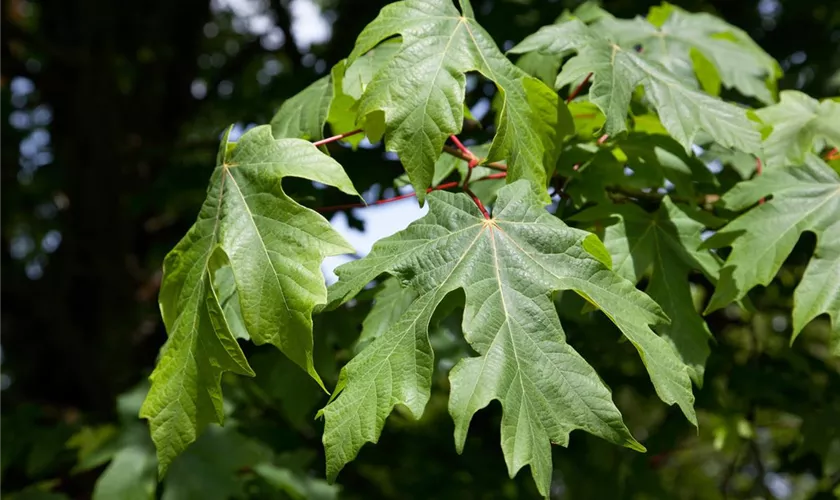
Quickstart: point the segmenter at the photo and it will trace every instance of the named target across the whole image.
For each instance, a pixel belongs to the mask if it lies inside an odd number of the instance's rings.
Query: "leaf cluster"
[[[706,315],[718,309],[753,311],[749,290],[772,281],[804,231],[816,234],[816,247],[794,294],[792,340],[821,314],[830,318],[830,352],[840,355],[840,170],[831,149],[840,145],[840,104],[834,100],[819,101],[796,91],[776,91],[779,65],[742,31],[709,14],[693,14],[666,3],[651,10],[646,18],[618,19],[588,4],[525,38],[506,55],[478,23],[469,0],[402,0],[386,6],[359,36],[352,52],[325,76],[283,104],[270,124],[253,128],[233,143],[224,137],[197,222],[166,258],[159,302],[168,334],[140,415],[149,420],[161,475],[185,460],[178,458],[210,424],[223,422],[225,414],[221,385],[223,374],[256,375],[239,341],[273,345],[326,391],[315,362],[312,315],[328,310],[352,311],[357,302],[374,300],[351,356],[340,372],[321,416],[328,477],[331,481],[367,442],[377,442],[394,409],[419,420],[432,400],[438,350],[430,334],[450,318],[459,316],[462,342],[448,372],[448,411],[455,425],[455,450],[463,451],[474,415],[495,401],[501,404],[501,448],[510,477],[528,464],[541,496],[549,495],[553,469],[551,445],[569,446],[570,432],[579,429],[617,445],[644,452],[600,370],[575,348],[565,330],[601,318],[587,334],[608,343],[618,335],[632,346],[661,402],[676,406],[692,425],[704,425],[695,408],[695,387],[702,387],[714,336]],[[351,177],[331,155],[378,145],[401,162],[404,173],[395,184],[410,185],[428,213],[402,231],[378,241],[368,255],[337,268],[338,281],[328,289],[319,269],[325,257],[355,251],[318,211],[288,193],[284,178],[298,178],[358,196]],[[494,88],[489,115],[476,121],[464,100],[469,79],[485,82]],[[737,101],[721,99],[722,88],[738,94]]]

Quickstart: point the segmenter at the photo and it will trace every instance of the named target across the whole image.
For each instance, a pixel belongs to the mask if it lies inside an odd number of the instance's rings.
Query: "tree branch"
[[[468,162],[471,160],[467,156],[458,149],[444,144],[443,152],[456,157],[464,161]],[[492,162],[490,163],[486,163],[482,165],[483,167],[502,172],[506,172],[507,168],[504,164],[497,162]]]

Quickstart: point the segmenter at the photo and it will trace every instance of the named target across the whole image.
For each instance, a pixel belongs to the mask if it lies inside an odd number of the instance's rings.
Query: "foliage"
[[[479,498],[488,490],[505,497],[608,498],[721,498],[736,494],[778,497],[766,467],[809,472],[784,481],[798,495],[840,495],[840,400],[835,394],[840,375],[840,108],[836,99],[816,99],[794,90],[777,91],[782,67],[744,32],[711,14],[692,13],[667,3],[651,9],[646,18],[621,19],[589,3],[563,14],[504,53],[466,0],[401,0],[386,6],[360,34],[348,56],[280,107],[269,124],[255,126],[233,141],[224,133],[197,220],[164,259],[158,302],[168,337],[149,380],[118,399],[118,425],[72,421],[51,431],[54,438],[36,442],[37,413],[5,419],[3,468],[22,467],[27,477],[43,479],[69,462],[74,475],[97,474],[92,498],[353,498],[359,483],[375,482],[382,498]],[[339,280],[328,288],[320,271],[325,258],[355,251],[323,215],[397,200],[372,193],[410,186],[426,215],[335,270]],[[66,498],[54,482],[41,479],[9,498]],[[397,159],[399,166],[384,173],[348,160],[376,151]],[[432,464],[437,455],[484,470],[465,479]],[[476,119],[470,111],[470,88],[489,87],[486,115]],[[392,470],[419,468],[427,471],[419,487]],[[688,475],[700,461],[718,469]],[[813,234],[813,251],[799,243],[803,233]],[[516,475],[527,464],[534,481]],[[496,488],[478,491],[478,480]]]
[[[420,418],[428,401],[434,355],[426,331],[439,304],[456,288],[465,290],[463,335],[480,356],[461,360],[451,371],[450,411],[456,424],[456,446],[461,451],[472,414],[496,398],[503,404],[502,443],[510,475],[530,464],[541,495],[548,495],[551,476],[550,443],[567,445],[569,431],[578,428],[635,449],[643,450],[625,427],[608,391],[588,364],[564,340],[549,299],[554,290],[573,289],[613,321],[639,350],[662,401],[678,404],[691,422],[696,423],[690,377],[701,384],[710,333],[694,306],[686,278],[691,269],[700,269],[716,283],[720,265],[715,256],[700,248],[702,226],[666,198],[655,219],[633,204],[599,206],[593,210],[624,215],[609,252],[592,236],[576,232],[542,209],[540,200],[548,198],[545,173],[554,163],[559,119],[570,112],[546,88],[507,61],[475,21],[470,3],[462,1],[458,9],[448,0],[405,0],[389,6],[363,31],[347,61],[280,109],[271,132],[278,137],[318,138],[331,112],[331,82],[355,81],[354,69],[367,82],[358,98],[355,121],[370,133],[372,112],[383,114],[385,146],[399,155],[420,199],[431,184],[447,136],[461,131],[465,72],[475,69],[499,87],[495,139],[482,159],[456,142],[469,163],[462,194],[433,193],[431,213],[402,232],[375,245],[369,257],[340,267],[330,302],[342,304],[384,273],[393,274],[409,296],[397,315],[375,316],[381,333],[364,337],[370,343],[344,368],[330,403],[324,409],[328,478],[333,479],[366,441],[377,441],[387,416],[398,403]],[[303,144],[273,139],[265,127],[245,134],[229,154],[225,143],[198,229],[168,257],[160,299],[171,337],[153,378],[162,387],[151,392],[142,415],[151,419],[162,472],[208,422],[221,421],[220,371],[201,373],[215,367],[253,375],[235,342],[229,324],[244,322],[253,341],[274,343],[320,383],[311,361],[309,311],[323,302],[317,291],[316,265],[330,252],[350,250],[312,213],[283,201],[284,192],[272,190],[286,172],[356,192],[334,162]],[[743,109],[696,89],[696,82],[670,71],[696,50],[707,60],[692,61],[702,81],[711,63],[720,82],[763,100],[772,100],[762,82],[774,79],[774,64],[737,30],[709,16],[694,19],[679,9],[664,7],[651,13],[658,25],[639,19],[627,23],[602,15],[591,29],[574,17],[542,29],[512,50],[562,58],[572,49],[579,54],[563,64],[555,87],[593,78],[588,98],[606,115],[604,130],[612,138],[627,130],[626,119],[636,87],[641,86],[640,102],[656,111],[666,131],[688,151],[703,131],[706,141],[760,156],[759,131]],[[806,167],[779,167],[791,172],[811,168],[801,187],[775,171],[732,188],[723,201],[741,211],[768,193],[781,197],[740,217],[715,237],[740,233],[709,309],[740,299],[756,283],[766,284],[781,262],[758,254],[758,264],[744,263],[760,249],[782,258],[787,252],[774,248],[774,231],[785,233],[788,250],[799,234],[779,229],[776,212],[794,215],[790,220],[829,238],[828,248],[818,246],[814,267],[833,275],[832,221],[838,220],[831,170],[815,159]],[[794,313],[794,334],[821,311],[835,315],[840,307],[834,283],[816,285],[807,271]],[[509,185],[498,193],[491,216],[467,186],[473,167],[503,159]],[[771,132],[804,137],[807,145],[836,133],[829,115],[788,124],[778,118],[793,97],[787,94],[777,110],[758,114],[768,127],[826,128],[828,132]],[[230,258],[240,308],[222,310],[210,277]],[[376,60],[360,57],[394,34],[402,35],[400,45]],[[647,292],[662,308],[632,288],[622,275],[637,283],[652,265],[652,276]],[[736,67],[724,53],[733,52],[748,63]],[[749,275],[754,266],[768,270],[753,280]],[[305,282],[291,273],[307,267]],[[654,36],[667,48],[647,47]],[[216,409],[203,402],[207,389]],[[662,324],[659,337],[647,325]],[[184,355],[174,346],[193,345]],[[190,285],[190,274],[200,279],[200,286]],[[621,274],[609,271],[615,259]],[[791,197],[792,207],[776,207]],[[207,302],[208,313],[195,312]]]

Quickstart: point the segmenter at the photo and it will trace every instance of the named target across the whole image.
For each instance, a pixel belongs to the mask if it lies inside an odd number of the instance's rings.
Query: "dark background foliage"
[[[102,466],[85,473],[72,473],[74,454],[64,446],[67,438],[82,427],[117,422],[116,398],[146,378],[166,337],[156,304],[162,258],[194,221],[213,163],[221,130],[234,121],[239,129],[268,121],[282,102],[319,77],[350,51],[357,35],[386,2],[374,0],[243,0],[226,2],[215,0],[2,0],[2,353],[3,493],[47,480],[72,498],[88,498]],[[722,496],[796,498],[797,491],[829,492],[840,479],[840,372],[807,334],[790,349],[787,345],[792,290],[813,248],[813,238],[804,237],[775,282],[751,295],[760,313],[718,312],[708,318],[716,339],[704,389],[697,392],[701,423],[699,436],[672,410],[658,402],[630,347],[589,341],[586,332],[606,325],[578,323],[569,328],[570,339],[614,389],[618,404],[650,453],[638,455],[576,433],[569,449],[555,449],[557,498],[718,498]],[[339,478],[346,498],[518,498],[536,495],[528,473],[508,481],[498,442],[498,408],[478,414],[464,456],[454,454],[451,422],[446,412],[446,378],[442,370],[429,411],[419,424],[395,414],[377,446],[369,445]],[[840,7],[817,0],[686,0],[675,3],[691,11],[710,11],[747,31],[786,70],[779,86],[821,97],[840,94]],[[307,474],[323,475],[319,423],[311,420],[321,396],[272,394],[266,378],[230,383],[242,432],[280,452],[303,450],[315,455]],[[475,0],[477,18],[505,49],[553,19],[576,1]],[[401,168],[375,149],[356,152],[334,151],[361,192],[376,184],[388,185]],[[328,365],[345,360],[364,310],[364,303],[354,311],[318,322]],[[330,29],[323,41],[308,46],[295,15],[301,4],[317,5]],[[294,182],[293,193],[313,205],[345,202],[343,195]],[[646,14],[651,0],[606,0],[602,6],[620,18]],[[266,358],[266,374],[279,363],[272,353],[250,350]],[[468,94],[470,104],[484,97],[481,84]],[[260,491],[251,483],[242,495]],[[463,347],[448,341],[453,353]]]

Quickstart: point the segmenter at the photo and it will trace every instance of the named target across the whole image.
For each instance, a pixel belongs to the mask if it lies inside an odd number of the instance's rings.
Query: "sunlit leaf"
[[[696,422],[688,370],[667,340],[655,335],[649,326],[665,320],[655,303],[609,269],[609,255],[596,236],[568,227],[547,212],[524,181],[500,189],[492,220],[484,218],[467,195],[442,192],[431,193],[430,213],[401,232],[378,242],[367,257],[338,268],[339,281],[330,290],[331,303],[345,302],[381,273],[389,273],[414,290],[418,297],[390,328],[352,360],[342,371],[339,395],[324,408],[328,477],[333,478],[346,463],[354,458],[364,443],[377,440],[386,418],[397,404],[403,405],[418,419],[429,398],[433,358],[427,331],[430,319],[445,295],[462,288],[466,295],[463,329],[467,341],[481,356],[462,360],[451,372],[450,412],[456,423],[456,447],[462,450],[472,415],[496,398],[503,405],[502,446],[510,475],[529,463],[541,493],[546,494],[552,471],[550,443],[567,444],[570,431],[580,428],[615,443],[642,450],[626,429],[607,389],[590,366],[566,341],[550,296],[554,290],[573,290],[604,311],[638,350],[663,401],[677,403],[692,422]]]
[[[605,132],[613,136],[625,130],[628,110],[634,90],[640,85],[645,91],[645,98],[656,110],[665,128],[688,152],[699,132],[703,131],[720,144],[748,152],[757,152],[760,147],[760,136],[745,110],[687,86],[682,80],[660,63],[639,53],[631,46],[623,46],[607,32],[589,27],[576,19],[557,25],[545,26],[512,49],[513,54],[537,51],[561,58],[573,52],[578,54],[565,62],[556,82],[556,87],[561,88],[592,73],[593,83],[589,91],[589,99],[606,114]]]
[[[386,148],[398,154],[422,203],[433,176],[434,165],[448,136],[461,130],[464,117],[463,104],[467,72],[476,71],[496,83],[503,101],[496,132],[488,157],[489,161],[507,160],[510,169],[509,182],[522,178],[530,180],[546,202],[548,197],[541,188],[546,185],[546,170],[552,167],[556,157],[558,140],[572,131],[572,123],[566,108],[549,88],[514,65],[499,51],[492,38],[476,21],[469,0],[460,0],[460,10],[449,0],[406,0],[387,5],[360,35],[348,60],[351,64],[382,41],[396,35],[401,35],[403,41],[396,53],[365,88],[359,107],[360,119],[371,113],[384,112],[386,128]]]

